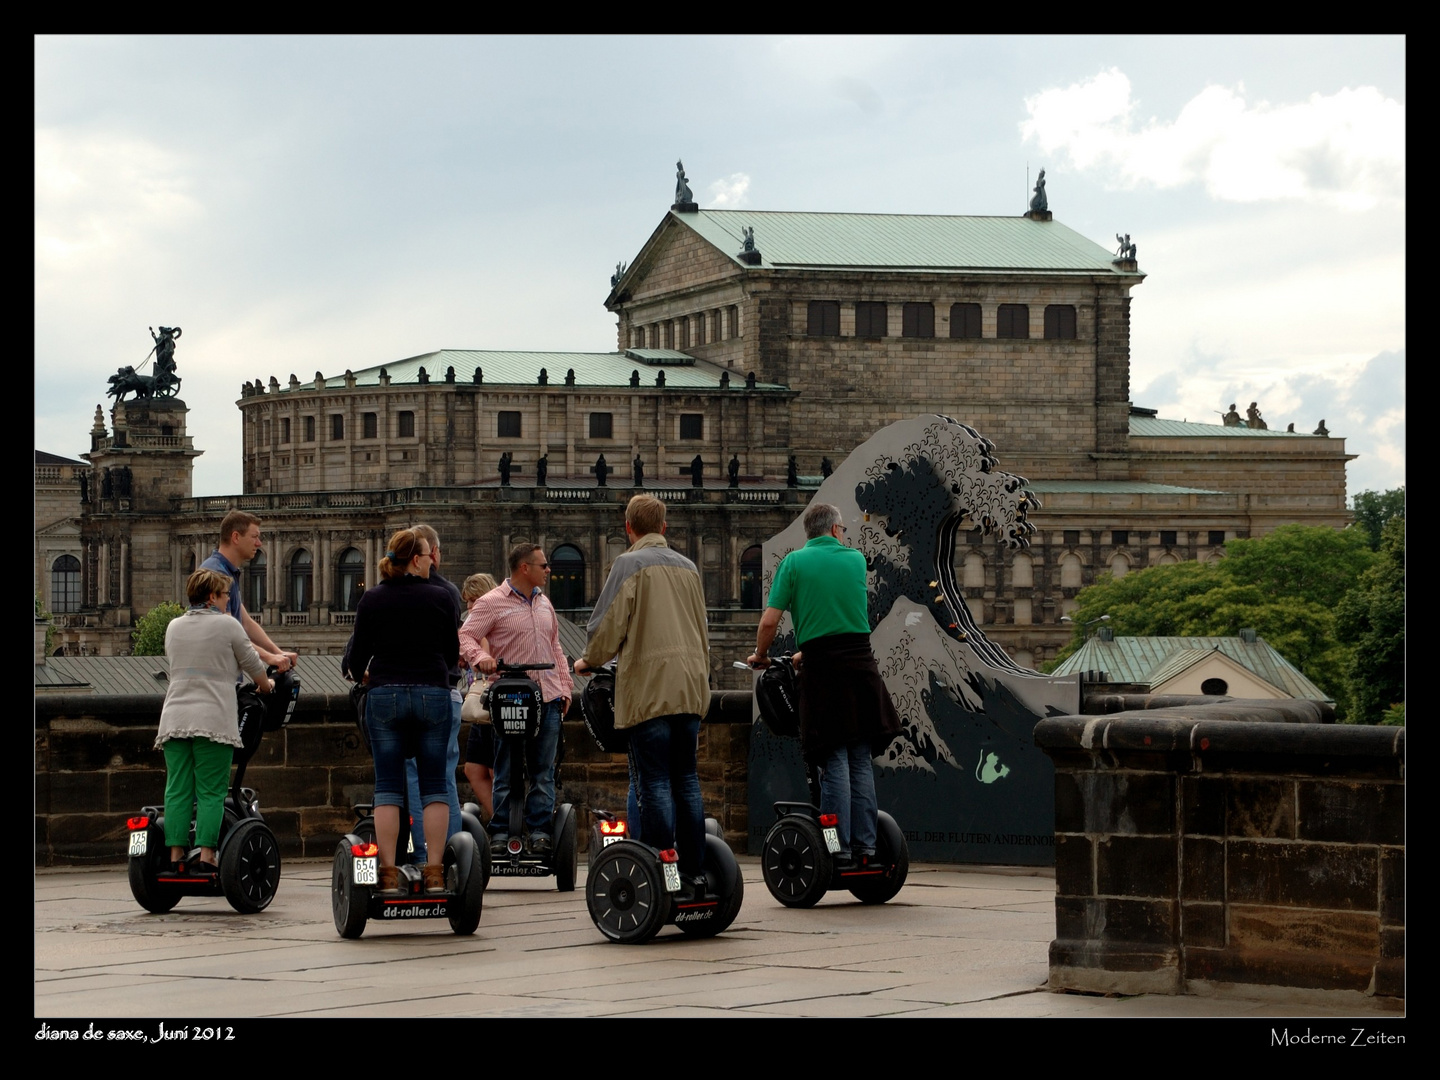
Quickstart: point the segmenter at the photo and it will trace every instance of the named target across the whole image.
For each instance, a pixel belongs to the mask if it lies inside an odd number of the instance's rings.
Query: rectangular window
[[[331,435],[332,441],[341,441],[344,437],[344,418],[343,414],[332,414]]]
[[[611,439],[613,435],[613,414],[608,412],[591,412],[589,416],[589,438],[594,439]]]
[[[1028,306],[1021,304],[1002,304],[998,306],[997,319],[997,338],[1024,339],[1029,337]]]
[[[663,324],[663,348],[668,349],[675,349],[674,334],[674,322],[668,321]]]
[[[304,442],[314,442],[316,437],[315,416],[305,416],[303,418]]]
[[[706,324],[707,318],[705,312],[699,312],[694,317],[694,323],[695,327],[693,344],[698,347],[706,344]]]
[[[810,301],[808,305],[807,336],[824,336],[835,337],[840,335],[840,305],[838,301]]]
[[[1066,547],[1075,547],[1079,545],[1080,541],[1080,537],[1079,530],[1063,530],[1063,542]]]
[[[703,439],[703,426],[704,418],[703,414],[681,414],[679,418],[679,439],[684,440],[698,440]]]
[[[927,338],[934,338],[934,305],[929,303],[907,302],[903,308],[903,322],[902,333],[904,337]]]
[[[1129,542],[1128,534],[1128,530],[1112,530],[1111,535],[1111,541],[1113,546],[1127,546]]]
[[[1225,530],[1209,530],[1209,546],[1222,546],[1225,542]]]
[[[950,338],[975,339],[981,338],[981,306],[977,303],[957,303],[952,305],[950,317]]]
[[[368,412],[363,414],[363,438],[370,439],[378,438],[378,423],[377,414],[373,412]]]
[[[1045,309],[1045,339],[1076,339],[1076,309],[1070,305],[1047,305]]]
[[[677,327],[677,335],[676,348],[683,351],[689,348],[689,318],[676,319]]]
[[[1177,540],[1177,531],[1160,530],[1160,545],[1166,547],[1172,547],[1176,546]]]
[[[397,415],[397,436],[403,438],[415,437],[415,420],[413,411],[400,411]]]
[[[522,433],[521,416],[520,411],[499,411],[497,418],[497,437],[506,438],[520,438]]]
[[[856,302],[856,337],[875,338],[886,336],[888,323],[887,305],[883,302]]]
[[[739,311],[738,306],[732,305],[726,309],[727,333],[727,337],[732,339],[740,336],[739,321]]]
[[[288,444],[290,441],[290,418],[283,416],[280,420],[280,444]]]

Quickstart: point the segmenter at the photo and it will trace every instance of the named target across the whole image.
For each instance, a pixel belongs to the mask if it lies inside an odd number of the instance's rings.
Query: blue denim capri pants
[[[451,727],[451,696],[448,688],[418,685],[387,685],[372,688],[367,695],[365,720],[375,767],[374,805],[379,806],[404,806],[406,786],[405,759],[416,757],[422,805],[448,802],[446,782],[446,756]]]

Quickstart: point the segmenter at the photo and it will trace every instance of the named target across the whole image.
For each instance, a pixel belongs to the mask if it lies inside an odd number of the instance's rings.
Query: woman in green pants
[[[188,611],[171,621],[166,630],[165,651],[170,663],[169,679],[155,747],[164,750],[167,770],[165,831],[175,869],[208,876],[217,873],[216,853],[233,750],[241,745],[235,688],[240,671],[251,677],[261,693],[273,689],[263,664],[238,621],[225,611],[233,580],[219,571],[200,569],[187,579]],[[192,803],[195,807],[195,841],[199,849],[198,862],[185,866]]]

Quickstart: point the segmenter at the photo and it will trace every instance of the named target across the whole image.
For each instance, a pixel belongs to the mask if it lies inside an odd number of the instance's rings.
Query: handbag
[[[476,679],[469,687],[462,704],[462,720],[472,723],[491,724],[491,717],[485,703],[486,685],[484,679]]]

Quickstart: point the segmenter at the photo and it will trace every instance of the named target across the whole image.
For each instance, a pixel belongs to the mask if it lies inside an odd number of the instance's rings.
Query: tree
[[[1347,721],[1358,723],[1403,723],[1403,704],[1405,697],[1405,520],[1403,516],[1389,518],[1383,527],[1378,562],[1361,576],[1355,588],[1342,599],[1336,610],[1337,633],[1341,641],[1349,645],[1343,675]]]
[[[1368,490],[1355,495],[1352,502],[1352,509],[1355,515],[1355,526],[1364,533],[1372,550],[1379,550],[1384,525],[1392,519],[1405,516],[1405,489],[1403,485],[1398,488],[1380,492]]]
[[[1075,638],[1056,656],[1056,665],[1084,644],[1086,623],[1108,613],[1113,632],[1129,636],[1236,636],[1242,628],[1252,628],[1342,707],[1346,699],[1343,671],[1348,652],[1337,636],[1336,605],[1377,560],[1359,531],[1290,525],[1259,539],[1229,541],[1225,559],[1217,564],[1184,563],[1147,568],[1116,580],[1105,576],[1077,595]]]
[[[161,602],[138,620],[135,629],[132,633],[133,655],[142,656],[153,656],[164,655],[165,632],[170,621],[184,613],[185,609],[175,602]]]

